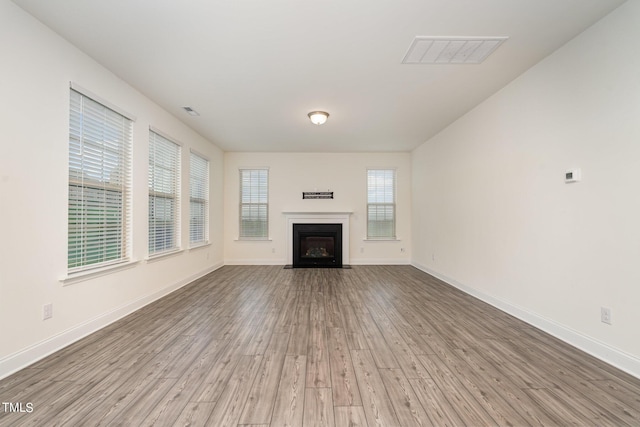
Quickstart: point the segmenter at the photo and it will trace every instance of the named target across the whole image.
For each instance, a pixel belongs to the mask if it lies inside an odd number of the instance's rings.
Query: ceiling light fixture
[[[322,111],[314,111],[307,114],[313,124],[317,125],[321,125],[324,124],[327,120],[329,116],[330,115],[326,112]]]

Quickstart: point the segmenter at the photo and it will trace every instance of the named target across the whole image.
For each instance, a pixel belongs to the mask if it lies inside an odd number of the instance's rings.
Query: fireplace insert
[[[326,224],[293,224],[293,268],[316,267],[323,267],[342,268],[342,224]]]

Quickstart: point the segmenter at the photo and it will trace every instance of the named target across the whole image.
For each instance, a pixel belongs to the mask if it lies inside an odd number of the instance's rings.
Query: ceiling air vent
[[[499,45],[505,41],[508,37],[440,37],[418,36],[413,41],[408,51],[403,59],[402,63],[407,64],[477,64],[483,62]]]
[[[187,106],[183,106],[185,107],[182,107],[189,115],[194,116],[199,116],[200,114],[195,110],[191,107]]]

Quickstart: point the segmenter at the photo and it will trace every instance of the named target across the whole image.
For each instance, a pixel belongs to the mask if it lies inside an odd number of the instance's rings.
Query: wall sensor
[[[565,172],[565,183],[570,183],[577,182],[581,180],[581,170],[579,169],[570,169]]]

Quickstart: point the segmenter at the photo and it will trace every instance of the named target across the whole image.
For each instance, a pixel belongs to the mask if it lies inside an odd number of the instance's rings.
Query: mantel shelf
[[[287,215],[348,215],[353,214],[353,211],[282,211],[282,214]]]

